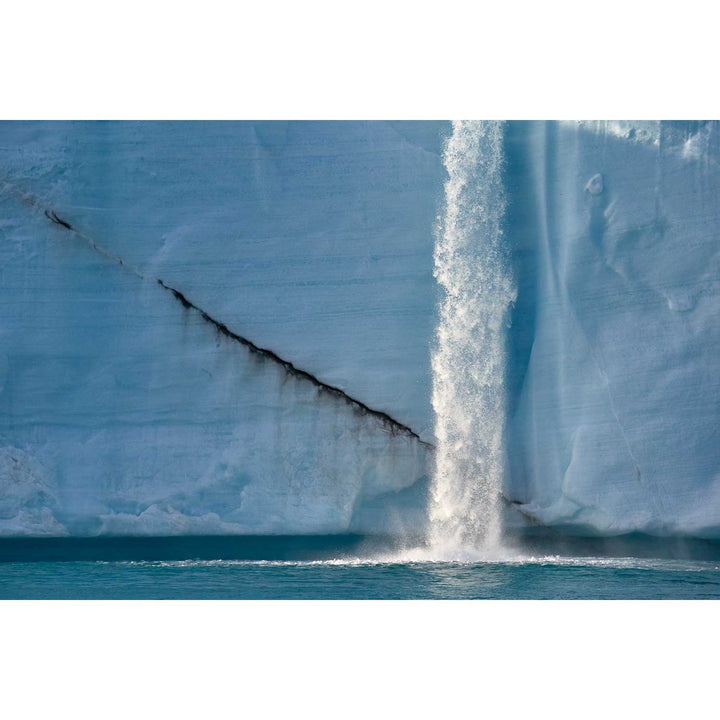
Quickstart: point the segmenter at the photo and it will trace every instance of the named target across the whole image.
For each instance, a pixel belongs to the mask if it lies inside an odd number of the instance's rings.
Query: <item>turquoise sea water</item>
[[[7,599],[658,599],[720,599],[720,562],[626,558],[564,558],[557,555],[488,563],[384,562],[353,558],[316,561],[254,561],[232,560],[132,561],[0,562],[0,598]]]

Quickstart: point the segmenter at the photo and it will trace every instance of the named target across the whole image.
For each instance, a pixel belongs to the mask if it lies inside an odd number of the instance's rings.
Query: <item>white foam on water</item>
[[[468,567],[497,566],[515,567],[528,566],[595,568],[618,570],[640,570],[670,572],[720,572],[720,566],[717,561],[674,560],[670,559],[625,557],[610,557],[542,555],[535,556],[509,552],[486,555],[483,559],[470,553],[463,559],[459,558],[452,561],[437,558],[429,551],[424,555],[420,553],[402,553],[368,557],[349,556],[318,560],[206,560],[140,561],[100,561],[93,564],[132,566],[142,567],[147,566],[173,568],[233,567],[242,568],[296,568],[401,566],[410,567],[443,567],[464,566]]]
[[[432,393],[437,447],[431,503],[427,557],[449,561],[488,558],[499,553],[500,539],[499,502],[504,465],[506,335],[512,306],[518,296],[503,238],[503,226],[506,204],[503,182],[503,123],[496,121],[456,121],[445,148],[444,161],[447,172],[444,213],[439,224],[434,255],[435,276],[444,293],[440,306],[436,343],[432,356],[433,389]]]

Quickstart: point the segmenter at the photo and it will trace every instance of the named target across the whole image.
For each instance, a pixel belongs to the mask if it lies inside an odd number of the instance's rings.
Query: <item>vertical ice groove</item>
[[[435,276],[443,292],[435,345],[432,356],[432,399],[437,443],[428,542],[435,555],[451,558],[496,547],[500,542],[499,500],[504,466],[505,386],[506,351],[505,340],[511,309],[517,294],[503,237],[503,225],[506,202],[503,184],[503,123],[495,121],[456,121],[444,152],[444,162],[449,176],[445,184],[445,208],[437,232],[434,256]]]

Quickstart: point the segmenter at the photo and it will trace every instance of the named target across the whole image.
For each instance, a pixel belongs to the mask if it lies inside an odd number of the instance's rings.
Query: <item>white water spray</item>
[[[505,209],[505,197],[502,179],[503,155],[503,125],[495,121],[455,122],[445,149],[444,161],[449,177],[445,185],[445,206],[434,253],[435,275],[445,294],[440,305],[436,347],[432,355],[433,396],[437,445],[428,542],[431,554],[439,558],[460,559],[474,553],[491,553],[500,543],[499,501],[504,464],[503,436],[505,421],[505,340],[511,308],[517,293],[504,245],[502,226]]]

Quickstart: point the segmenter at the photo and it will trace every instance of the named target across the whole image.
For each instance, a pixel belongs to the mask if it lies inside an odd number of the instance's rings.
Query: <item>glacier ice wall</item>
[[[717,536],[720,530],[720,385],[720,325],[720,129],[717,123],[514,123],[508,135],[509,235],[512,239],[520,290],[510,337],[513,350],[508,450],[511,467],[505,492],[523,511],[541,523],[590,534],[648,533]]]
[[[450,123],[260,123],[28,123],[0,124],[0,535],[236,533],[420,532],[426,528],[431,453],[423,441],[435,441],[431,361],[440,297],[433,275],[434,231],[448,177],[441,158]],[[720,128],[715,122],[508,122],[503,133],[505,213],[501,235],[518,291],[507,335],[507,405],[499,413],[506,464],[502,491],[521,517],[576,533],[605,535],[633,532],[720,537],[719,352]],[[201,313],[419,434],[416,439],[242,347]],[[178,290],[201,311],[186,307],[156,280]]]

